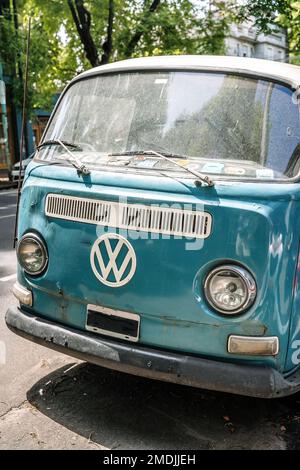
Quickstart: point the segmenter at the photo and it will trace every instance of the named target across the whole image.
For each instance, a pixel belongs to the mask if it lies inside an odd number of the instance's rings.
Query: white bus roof
[[[159,56],[139,58],[126,60],[113,63],[91,69],[79,75],[75,80],[90,76],[106,73],[133,71],[160,70],[198,70],[214,72],[225,72],[242,74],[284,82],[288,84],[296,90],[300,85],[300,67],[295,65],[288,64],[280,62],[259,59],[239,57],[223,56],[193,55],[175,55],[171,56]]]

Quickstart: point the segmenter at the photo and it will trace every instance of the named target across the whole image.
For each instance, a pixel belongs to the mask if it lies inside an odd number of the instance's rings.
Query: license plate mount
[[[117,310],[97,305],[88,304],[87,308],[86,323],[86,329],[92,332],[129,341],[136,342],[139,340],[140,324],[140,316],[134,313]]]

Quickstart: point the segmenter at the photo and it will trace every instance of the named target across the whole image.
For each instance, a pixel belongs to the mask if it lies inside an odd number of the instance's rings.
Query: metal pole
[[[13,246],[15,249],[17,238],[18,221],[19,211],[19,207],[21,192],[21,185],[22,187],[21,179],[22,165],[23,153],[24,139],[25,127],[27,131],[26,123],[27,115],[27,101],[28,89],[29,67],[30,41],[31,33],[31,17],[29,17],[28,23],[28,27],[26,51],[25,76],[23,94],[22,124],[21,128],[20,147],[20,152],[19,173],[17,195],[17,202],[16,215],[14,235],[14,241]]]

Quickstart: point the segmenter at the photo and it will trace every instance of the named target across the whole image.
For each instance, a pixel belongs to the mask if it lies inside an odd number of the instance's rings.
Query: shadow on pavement
[[[45,415],[72,431],[88,439],[111,449],[279,449],[300,447],[300,395],[280,400],[263,400],[205,391],[146,379],[116,372],[85,363],[81,363],[58,369],[35,384],[27,393],[28,401]]]

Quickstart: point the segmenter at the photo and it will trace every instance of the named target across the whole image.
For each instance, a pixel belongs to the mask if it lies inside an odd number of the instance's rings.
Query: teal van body
[[[30,233],[36,234],[43,242],[47,257],[45,269],[36,275],[28,273],[20,261],[18,268],[18,285],[15,292],[20,301],[20,308],[7,310],[6,324],[18,334],[44,345],[103,366],[148,377],[233,393],[263,397],[274,397],[291,394],[300,389],[300,290],[299,236],[300,232],[300,181],[295,173],[288,178],[278,162],[274,163],[277,173],[270,173],[270,167],[256,169],[256,176],[220,175],[219,170],[226,159],[211,166],[209,160],[197,170],[199,175],[208,174],[214,185],[205,184],[204,178],[195,186],[195,175],[183,170],[173,173],[169,168],[149,171],[141,152],[142,166],[131,171],[130,164],[121,168],[116,165],[102,169],[94,168],[87,158],[84,164],[91,169],[85,173],[65,162],[50,162],[39,154],[47,151],[47,143],[26,170],[19,211],[18,240]],[[228,58],[206,58],[180,58],[136,59],[115,64],[86,73],[83,77],[86,81],[103,73],[107,76],[121,71],[139,73],[147,71],[186,70],[227,73],[275,82],[294,98],[298,76],[300,86],[300,73],[297,67],[276,64],[273,69],[258,61]],[[110,222],[93,215],[93,204],[99,201],[108,207],[161,208],[167,211],[187,211],[193,215],[200,212],[206,225],[198,238],[188,235],[195,229],[196,218],[183,231],[184,235],[162,233],[162,216],[158,225],[147,230],[138,225]],[[220,266],[243,268],[255,282],[255,293],[248,307],[230,315],[218,310],[207,297],[206,284],[210,273]],[[88,328],[88,312],[91,306],[102,308],[105,315],[112,315],[115,322],[110,335],[108,323]],[[229,349],[230,337],[243,339],[246,349]],[[121,318],[132,332],[121,336],[117,326],[119,313]],[[101,241],[110,240],[101,264],[98,252]],[[268,348],[267,339],[272,342],[271,350],[257,349],[256,339]],[[68,88],[60,102],[67,98],[67,92],[83,78],[78,77]],[[147,155],[161,161],[159,151]],[[278,144],[270,143],[271,151],[276,154]],[[19,296],[30,293],[31,303]],[[293,134],[300,140],[300,127]],[[51,122],[43,141],[48,140]],[[50,152],[58,151],[54,142]],[[110,270],[104,277],[104,268],[109,266]],[[81,153],[69,150],[79,158]],[[138,318],[138,331],[133,332]],[[238,170],[244,171],[243,163]]]

